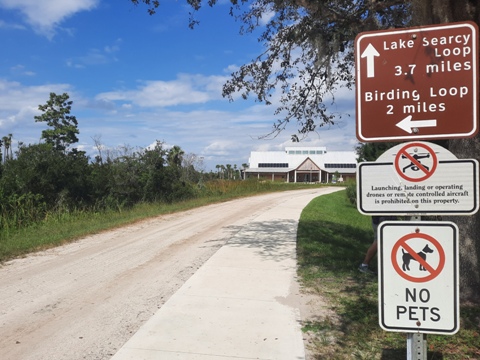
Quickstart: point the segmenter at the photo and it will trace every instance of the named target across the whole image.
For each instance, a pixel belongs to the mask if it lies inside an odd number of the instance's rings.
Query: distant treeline
[[[80,210],[91,211],[101,211],[107,209],[120,209],[141,202],[173,202],[192,198],[198,196],[202,186],[202,182],[216,178],[239,178],[239,170],[230,166],[217,166],[218,172],[205,173],[200,169],[203,161],[194,155],[186,155],[178,145],[166,150],[160,140],[152,147],[138,150],[125,146],[114,151],[105,149],[98,139],[94,139],[98,153],[93,160],[74,146],[78,141],[77,136],[79,132],[76,118],[70,115],[71,105],[68,94],[58,95],[51,92],[49,102],[38,107],[44,114],[35,117],[35,122],[47,122],[48,128],[42,132],[40,143],[25,145],[20,142],[17,151],[12,152],[12,133],[0,139],[0,222],[0,229],[11,227],[17,228],[42,220],[51,212]]]

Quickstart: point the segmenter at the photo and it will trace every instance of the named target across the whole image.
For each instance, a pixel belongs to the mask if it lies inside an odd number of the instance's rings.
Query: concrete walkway
[[[201,267],[139,330],[115,355],[111,360],[236,360],[253,359],[286,360],[306,359],[300,321],[298,286],[296,282],[296,236],[298,220],[302,210],[314,197],[342,189],[331,188],[327,189],[316,189],[274,207],[259,216],[247,225],[238,228],[238,232]]]

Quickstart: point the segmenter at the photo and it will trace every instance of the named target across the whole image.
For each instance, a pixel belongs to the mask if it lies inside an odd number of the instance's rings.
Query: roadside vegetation
[[[133,148],[127,145],[113,149],[103,146],[100,136],[93,138],[95,151],[93,158],[77,146],[80,131],[76,117],[71,114],[72,102],[66,93],[59,95],[52,93],[46,103],[38,106],[41,114],[34,117],[35,122],[45,123],[46,127],[41,133],[39,143],[25,144],[10,134],[0,138],[0,262],[34,251],[58,245],[91,234],[146,218],[247,195],[298,188],[305,185],[241,180],[241,170],[248,165],[242,164],[241,168],[229,164],[216,166],[216,171],[204,172],[203,159],[193,154],[187,154],[177,145],[167,148],[158,140],[146,148]]]
[[[378,284],[377,277],[360,273],[357,268],[373,238],[370,217],[361,215],[349,199],[351,191],[346,190],[315,198],[303,211],[299,222],[297,251],[298,255],[299,273],[305,292],[317,295],[323,298],[326,307],[317,309],[318,316],[305,323],[303,329],[310,337],[309,346],[318,359],[355,359],[370,360],[379,359],[398,360],[406,358],[406,334],[383,331],[380,327],[378,320]],[[427,335],[428,360],[451,360],[480,359],[480,306],[461,305],[461,330],[453,336]]]
[[[192,187],[195,191],[193,197],[184,200],[168,201],[140,202],[134,205],[99,209],[91,208],[76,208],[69,209],[63,208],[46,210],[35,222],[31,220],[24,224],[12,224],[0,227],[0,263],[32,252],[49,248],[70,242],[85,236],[136,222],[144,219],[185,210],[213,203],[226,201],[241,197],[276,191],[284,191],[305,188],[319,185],[297,183],[269,182],[260,182],[256,180],[238,181],[217,179],[208,181],[199,186]],[[17,211],[23,211],[20,206]]]

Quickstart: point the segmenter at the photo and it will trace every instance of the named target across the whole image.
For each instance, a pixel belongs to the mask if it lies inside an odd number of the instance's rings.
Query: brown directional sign
[[[356,101],[357,139],[363,142],[412,140],[417,139],[437,139],[474,137],[478,131],[478,26],[472,22],[463,22],[412,28],[360,33],[355,40],[356,72]]]

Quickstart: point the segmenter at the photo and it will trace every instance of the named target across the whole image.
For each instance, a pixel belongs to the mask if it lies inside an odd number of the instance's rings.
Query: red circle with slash
[[[419,182],[427,179],[432,176],[436,169],[438,161],[434,150],[425,144],[419,143],[410,143],[399,150],[396,156],[395,161],[395,168],[398,174],[403,178],[408,181],[413,182]],[[413,147],[417,148],[419,147],[425,149],[428,153],[428,157],[431,157],[433,163],[431,167],[432,168],[428,168],[419,161],[418,158],[408,152],[408,149]],[[413,177],[405,175],[401,169],[400,162],[401,158],[407,158],[411,161],[411,166],[416,168],[422,175],[419,177]]]
[[[418,283],[430,281],[437,277],[441,272],[445,264],[445,253],[440,243],[434,238],[428,234],[416,233],[408,234],[399,239],[392,248],[391,257],[392,264],[396,272],[403,278],[409,281]],[[407,241],[416,238],[421,238],[431,243],[436,249],[438,253],[439,259],[438,265],[435,267],[432,266],[408,245]],[[401,247],[405,250],[404,254],[408,254],[422,266],[428,274],[428,275],[421,277],[417,277],[406,274],[402,269],[397,260],[397,254]]]

